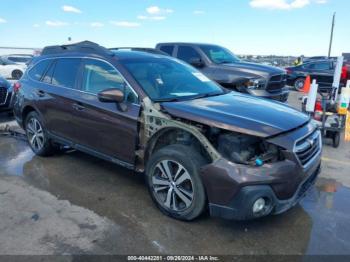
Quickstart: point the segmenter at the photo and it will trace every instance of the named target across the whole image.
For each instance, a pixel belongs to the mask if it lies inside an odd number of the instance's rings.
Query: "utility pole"
[[[331,53],[333,38],[333,34],[334,30],[335,22],[336,13],[334,11],[332,22],[331,33],[329,46],[328,57],[332,56],[331,55]]]

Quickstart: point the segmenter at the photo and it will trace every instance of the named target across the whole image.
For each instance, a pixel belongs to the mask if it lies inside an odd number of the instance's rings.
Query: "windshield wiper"
[[[178,98],[180,97],[175,97],[173,98],[162,98],[152,100],[155,102],[178,102],[182,100]]]
[[[209,97],[216,96],[224,94],[224,92],[220,93],[216,92],[211,92],[213,93],[209,93],[201,94],[197,95],[188,97],[187,98],[192,100],[193,99],[197,99]]]

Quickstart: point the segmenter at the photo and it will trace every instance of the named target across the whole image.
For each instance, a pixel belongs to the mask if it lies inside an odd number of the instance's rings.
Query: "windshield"
[[[224,93],[223,89],[200,72],[188,65],[174,60],[161,58],[163,59],[153,59],[145,61],[127,61],[123,63],[130,73],[141,86],[150,98],[154,101],[171,101],[191,99],[215,95],[219,95]]]
[[[211,61],[217,64],[228,63],[235,63],[240,61],[240,59],[231,52],[225,48],[219,46],[209,45],[201,45],[200,47],[202,51],[206,54]]]

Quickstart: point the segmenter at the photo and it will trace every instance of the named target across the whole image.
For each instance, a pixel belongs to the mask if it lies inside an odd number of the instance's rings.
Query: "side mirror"
[[[205,67],[204,66],[204,65],[203,61],[199,58],[191,58],[189,63],[193,66],[197,68]]]
[[[111,88],[102,91],[97,94],[99,101],[107,103],[120,103],[124,101],[124,91],[116,88]]]

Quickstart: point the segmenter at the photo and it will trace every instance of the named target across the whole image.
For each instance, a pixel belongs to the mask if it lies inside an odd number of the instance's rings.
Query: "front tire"
[[[36,155],[43,156],[49,156],[53,154],[54,153],[54,149],[50,140],[48,137],[47,132],[37,112],[33,111],[33,112],[29,113],[25,121],[25,129],[28,141],[29,144],[32,150]]]
[[[148,162],[146,170],[147,179],[147,183],[152,199],[160,210],[167,215],[176,219],[189,221],[194,219],[202,214],[206,206],[206,197],[205,190],[200,177],[199,172],[200,167],[205,164],[204,158],[194,149],[188,146],[176,144],[164,147],[151,156]]]

